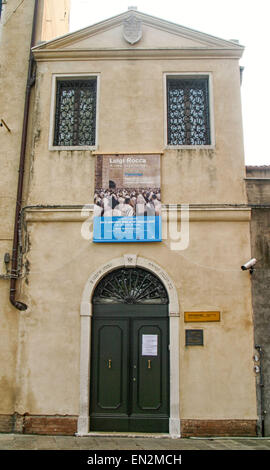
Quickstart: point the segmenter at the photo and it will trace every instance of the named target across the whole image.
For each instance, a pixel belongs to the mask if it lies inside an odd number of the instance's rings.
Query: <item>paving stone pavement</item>
[[[76,450],[81,451],[85,450],[92,451],[104,451],[108,450],[113,451],[129,450],[136,451],[164,451],[177,450],[188,451],[205,450],[209,451],[214,450],[247,450],[245,451],[256,450],[265,451],[270,450],[270,438],[188,438],[172,439],[168,437],[123,437],[118,436],[114,437],[110,436],[53,436],[10,434],[0,434],[0,452],[6,450]]]

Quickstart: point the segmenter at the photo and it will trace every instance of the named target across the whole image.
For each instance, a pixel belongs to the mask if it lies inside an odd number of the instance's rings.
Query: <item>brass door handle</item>
[[[148,360],[148,369],[151,369],[151,360]]]
[[[112,367],[111,364],[112,362],[110,358],[108,361],[108,368],[110,369]]]

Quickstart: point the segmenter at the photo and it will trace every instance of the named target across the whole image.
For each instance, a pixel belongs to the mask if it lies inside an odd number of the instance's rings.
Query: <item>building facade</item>
[[[250,209],[247,204],[241,114],[239,59],[244,51],[242,46],[147,15],[132,8],[126,12],[81,30],[33,47],[32,51],[36,66],[35,83],[31,96],[22,203],[18,221],[18,265],[20,273],[15,290],[17,309],[4,298],[6,330],[14,322],[13,330],[2,357],[9,356],[9,402],[2,402],[0,414],[22,432],[85,434],[94,431],[149,432],[168,433],[173,437],[196,435],[256,435],[257,417],[253,319],[250,276],[240,268],[251,257],[250,238]]]

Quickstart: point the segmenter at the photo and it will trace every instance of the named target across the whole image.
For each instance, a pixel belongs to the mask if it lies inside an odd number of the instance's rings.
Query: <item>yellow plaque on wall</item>
[[[220,312],[218,311],[206,311],[202,312],[184,312],[184,318],[185,322],[215,322],[220,321]]]

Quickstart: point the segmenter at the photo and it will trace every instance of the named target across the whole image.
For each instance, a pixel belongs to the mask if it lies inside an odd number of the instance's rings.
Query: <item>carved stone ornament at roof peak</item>
[[[133,45],[134,44],[138,42],[142,37],[142,24],[141,20],[137,19],[133,13],[131,13],[123,22],[123,34],[124,38],[128,43]]]

